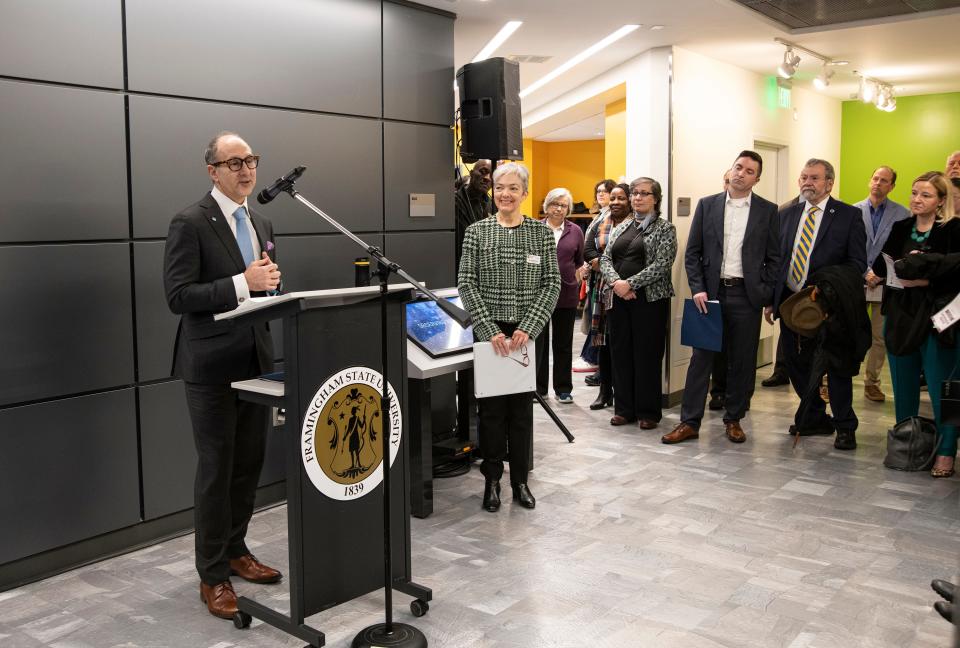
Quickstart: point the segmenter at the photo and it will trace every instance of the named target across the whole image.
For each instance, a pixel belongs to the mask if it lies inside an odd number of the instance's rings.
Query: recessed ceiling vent
[[[960,0],[789,0],[733,0],[745,7],[762,14],[790,29],[800,29],[897,16],[922,14],[924,12],[942,10],[960,7]]]

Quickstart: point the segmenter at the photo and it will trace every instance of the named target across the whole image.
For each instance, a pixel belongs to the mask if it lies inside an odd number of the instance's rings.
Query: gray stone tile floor
[[[932,610],[931,578],[954,575],[960,550],[957,479],[933,480],[925,473],[893,472],[882,467],[886,428],[893,423],[893,403],[873,404],[862,399],[862,382],[855,383],[856,407],[861,423],[856,452],[835,451],[828,437],[805,438],[795,450],[785,433],[797,401],[787,387],[761,388],[759,382],[770,370],[763,368],[745,428],[749,441],[737,446],[724,439],[720,415],[708,413],[699,441],[668,447],[659,438],[678,421],[678,407],[667,411],[658,430],[608,426],[610,411],[592,412],[587,407],[596,393],[575,373],[574,405],[554,405],[577,438],[570,445],[536,407],[535,468],[529,483],[539,502],[534,512],[505,502],[499,514],[480,510],[483,481],[476,464],[467,476],[435,481],[435,514],[412,522],[413,581],[433,588],[434,598],[428,615],[415,620],[407,608],[410,596],[395,594],[395,620],[420,627],[434,647],[467,648],[673,648],[766,647],[811,648],[951,646],[953,629]],[[305,644],[259,621],[243,632],[207,614],[199,600],[192,556],[192,536],[188,535],[0,594],[0,646],[7,648],[272,648]],[[347,647],[359,629],[382,620],[382,593],[374,593],[309,618],[308,623],[326,633],[328,646]],[[253,551],[267,563],[286,567],[286,507],[280,506],[257,513],[248,534]],[[290,607],[286,585],[258,586],[235,580],[237,592],[284,612]]]

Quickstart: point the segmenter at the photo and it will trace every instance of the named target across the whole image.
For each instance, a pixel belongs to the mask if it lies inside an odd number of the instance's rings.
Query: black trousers
[[[724,422],[738,421],[743,418],[748,407],[756,376],[756,357],[761,326],[762,310],[754,308],[748,300],[745,288],[741,286],[721,287],[719,297],[723,323],[723,345],[727,353],[727,377]],[[686,378],[681,410],[681,421],[698,430],[703,417],[710,375],[714,366],[715,352],[694,348]]]
[[[553,350],[553,385],[555,394],[572,393],[572,352],[573,332],[576,319],[576,308],[556,308],[553,312],[550,320],[535,341],[537,391],[542,395],[547,395],[549,380],[549,357],[548,346]],[[549,331],[552,326],[552,339]]]
[[[187,400],[198,458],[195,482],[195,557],[198,574],[203,582],[213,586],[230,578],[229,560],[250,553],[244,541],[248,525],[253,511],[255,494],[263,462],[269,418],[269,407],[239,400],[237,392],[228,385],[185,383]]]
[[[532,392],[521,393],[477,399],[479,415],[479,428],[478,433],[482,460],[481,471],[487,480],[499,481],[502,477],[504,459],[508,459],[510,467],[510,481],[512,485],[526,483],[529,469],[532,444],[533,423]],[[509,338],[517,327],[515,323],[496,322]]]
[[[725,396],[727,388],[727,375],[728,371],[727,362],[727,354],[724,349],[719,352],[714,352],[712,365],[710,395],[713,397],[721,397]]]
[[[648,303],[641,293],[636,299],[626,300],[614,296],[613,308],[608,313],[610,354],[612,360],[615,414],[631,419],[640,418],[659,422],[662,416],[663,361],[670,308],[670,299],[663,299]]]
[[[826,414],[826,403],[817,395],[808,396],[808,408],[802,420],[800,406],[795,413],[795,424],[799,426],[813,426],[824,425],[831,426],[838,430],[855,431],[858,426],[858,419],[852,407],[852,376],[841,376],[827,371],[830,402],[832,418]],[[812,361],[816,346],[816,340],[799,336],[782,323],[781,319],[781,334],[780,338],[783,348],[786,369],[795,392],[803,400],[812,379],[819,382],[823,375],[811,376]]]

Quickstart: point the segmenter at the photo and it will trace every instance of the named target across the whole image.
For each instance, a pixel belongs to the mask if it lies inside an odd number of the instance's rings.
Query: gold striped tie
[[[797,290],[801,288],[809,257],[810,252],[813,246],[813,239],[815,230],[816,216],[819,210],[818,206],[812,205],[809,209],[803,224],[801,235],[795,249],[791,266],[790,276],[794,285]]]

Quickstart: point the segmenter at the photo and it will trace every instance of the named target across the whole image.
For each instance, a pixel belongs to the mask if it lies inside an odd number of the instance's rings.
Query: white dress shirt
[[[801,280],[798,285],[794,285],[791,275],[791,270],[793,266],[793,262],[803,229],[804,222],[806,221],[811,204],[803,200],[804,208],[798,225],[787,271],[787,286],[796,293],[803,288],[806,283],[809,272],[809,267],[814,251],[820,226],[823,221],[825,207],[830,197],[829,194],[819,203],[815,205],[820,209],[814,216],[814,230],[812,239],[812,243]]]
[[[248,226],[255,259],[259,259],[261,255],[259,240],[250,218],[250,212],[246,199],[242,204],[238,204],[228,197],[214,185],[211,190],[211,194],[218,205],[235,238],[237,234],[237,228],[236,219],[233,214],[241,205],[246,209],[248,218]],[[234,283],[238,304],[245,302],[250,296],[250,291],[244,275],[240,273],[232,277]]]
[[[738,199],[731,198],[728,192],[725,203],[723,252],[721,268],[721,278],[743,278],[742,250],[752,197],[752,191],[747,197]]]

